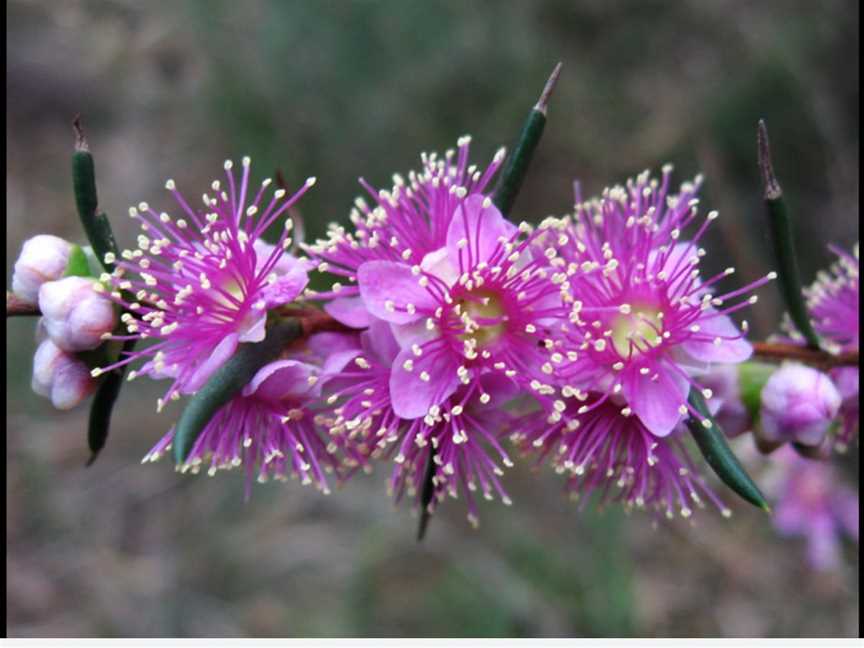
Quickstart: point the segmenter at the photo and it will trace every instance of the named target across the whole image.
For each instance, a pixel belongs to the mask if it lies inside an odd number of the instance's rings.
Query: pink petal
[[[232,333],[221,340],[219,344],[214,348],[209,358],[200,364],[188,379],[184,380],[182,390],[185,393],[193,393],[202,387],[216,370],[217,371],[233,354],[238,346],[238,334]]]
[[[451,262],[458,268],[461,252],[463,263],[467,265],[470,251],[471,260],[475,264],[479,261],[488,261],[500,244],[500,239],[510,240],[517,230],[516,226],[504,219],[497,207],[491,204],[484,208],[483,204],[486,197],[480,194],[474,194],[466,198],[454,214],[447,233],[447,245]],[[468,245],[463,248],[458,247],[461,240],[468,240]]]
[[[400,346],[397,342],[391,330],[391,325],[381,320],[373,319],[369,329],[361,335],[361,341],[364,351],[375,358],[377,361],[386,366],[390,366],[400,351]]]
[[[369,261],[359,267],[357,276],[360,293],[369,312],[376,317],[395,324],[403,324],[412,322],[423,316],[420,312],[411,313],[407,312],[408,304],[412,305],[419,311],[433,309],[438,305],[428,291],[417,283],[420,277],[413,274],[410,267],[405,264],[387,261]],[[388,303],[394,310],[387,309]]]
[[[705,311],[697,322],[701,330],[696,335],[714,338],[718,336],[724,338],[737,337],[737,339],[722,339],[720,343],[716,344],[712,341],[687,341],[682,344],[683,349],[694,358],[706,362],[739,363],[748,360],[753,352],[752,346],[741,335],[740,331],[729,317],[720,313],[712,308]]]
[[[370,324],[372,319],[361,297],[347,297],[335,299],[324,305],[324,310],[335,319],[339,322],[347,326],[360,329],[367,328]]]
[[[247,397],[254,395],[258,399],[274,402],[281,402],[290,398],[297,398],[305,396],[313,390],[313,386],[308,383],[309,376],[317,376],[318,369],[312,365],[294,360],[279,360],[268,364],[261,368],[243,390],[243,395]]]
[[[302,292],[308,283],[308,276],[305,270],[298,264],[294,264],[286,274],[278,276],[275,282],[261,288],[260,292],[260,296],[265,303],[267,308],[272,308],[293,302]]]
[[[689,391],[689,384],[685,378],[660,366],[651,368],[657,375],[656,381],[651,379],[655,373],[650,373],[643,376],[637,371],[629,372],[623,382],[623,393],[631,408],[650,432],[659,437],[667,436],[682,418],[679,407],[686,402]]]
[[[455,392],[460,384],[456,371],[459,365],[459,357],[448,349],[435,353],[427,353],[417,358],[409,348],[400,352],[394,361],[390,377],[390,393],[393,409],[397,416],[407,419],[414,419],[425,416],[431,407],[439,404]],[[410,359],[414,364],[412,372],[405,370],[404,363]],[[421,376],[424,371],[430,376],[428,381],[423,380]]]
[[[266,336],[266,324],[267,316],[266,311],[258,311],[252,310],[246,317],[244,324],[238,331],[239,336],[238,341],[242,343],[249,342],[261,342]]]

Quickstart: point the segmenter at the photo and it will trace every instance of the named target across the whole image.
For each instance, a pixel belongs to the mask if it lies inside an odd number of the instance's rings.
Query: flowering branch
[[[10,291],[7,290],[6,317],[27,316],[39,316],[41,313],[38,307],[20,298]]]
[[[813,349],[792,344],[767,342],[753,342],[754,355],[759,358],[774,360],[796,360],[800,362],[822,368],[831,368],[843,366],[859,366],[859,353],[857,349],[833,355],[825,351]]]

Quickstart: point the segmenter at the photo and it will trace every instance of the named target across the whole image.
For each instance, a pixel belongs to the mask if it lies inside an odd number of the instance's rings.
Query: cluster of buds
[[[38,309],[42,316],[37,323],[37,338],[39,345],[34,357],[32,387],[37,394],[48,397],[56,408],[65,410],[76,406],[92,393],[96,386],[96,380],[91,375],[90,356],[85,354],[101,347],[116,325],[115,307],[104,293],[104,286],[91,276],[80,276],[68,273],[87,271],[88,265],[85,252],[78,246],[55,236],[39,235],[26,241],[14,266],[12,281],[13,292],[16,297]]]

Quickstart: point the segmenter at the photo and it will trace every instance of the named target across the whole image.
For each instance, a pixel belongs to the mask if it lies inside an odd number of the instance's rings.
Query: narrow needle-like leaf
[[[98,211],[98,203],[96,187],[94,162],[80,124],[80,117],[76,117],[73,123],[76,139],[72,162],[73,184],[76,206],[83,228],[97,258],[107,272],[112,272],[115,264],[105,261],[105,255],[109,253],[117,257],[118,251],[111,227],[106,214]]]
[[[763,495],[727,444],[723,431],[711,415],[702,394],[696,389],[690,389],[689,402],[699,414],[701,418],[689,417],[685,420],[691,433],[707,462],[722,481],[737,494],[755,506],[769,513],[771,509]]]
[[[757,131],[758,162],[763,182],[763,198],[765,203],[771,238],[777,264],[778,281],[780,289],[792,322],[811,348],[816,349],[820,347],[819,340],[808,315],[804,299],[790,221],[783,197],[783,192],[773,170],[767,130],[764,120],[759,120]]]
[[[546,83],[538,101],[529,114],[524,124],[519,136],[506,161],[493,196],[493,202],[504,216],[508,215],[520,190],[533,154],[538,145],[545,126],[548,101],[554,89],[560,74],[562,63],[558,62]]]

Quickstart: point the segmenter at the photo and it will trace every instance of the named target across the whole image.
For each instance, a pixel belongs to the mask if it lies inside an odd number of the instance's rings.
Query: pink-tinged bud
[[[102,336],[112,331],[116,322],[116,316],[113,305],[107,297],[94,290],[95,281],[89,278],[72,276],[43,284],[39,291],[39,307],[43,314],[45,330],[56,345],[65,351],[82,351],[97,348],[102,342]]]
[[[48,338],[40,344],[34,356],[32,386],[34,392],[50,399],[57,409],[66,410],[75,407],[94,391],[97,381],[92,377],[86,364],[75,356],[62,350]]]
[[[37,304],[40,287],[45,283],[56,280],[62,277],[66,269],[72,245],[63,239],[52,235],[43,234],[31,238],[24,243],[22,250],[14,266],[12,281],[12,291],[19,297],[33,304]]]
[[[761,394],[761,430],[759,434],[762,440],[771,443],[793,442],[805,445],[818,446],[823,442],[830,424],[838,414],[842,398],[834,384],[826,374],[801,364],[787,363],[775,372],[766,383]]]

